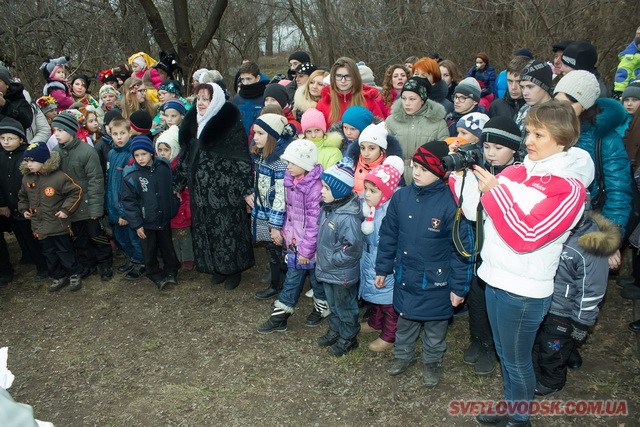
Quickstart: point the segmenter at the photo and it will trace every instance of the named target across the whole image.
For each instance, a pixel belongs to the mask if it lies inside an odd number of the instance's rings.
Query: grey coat
[[[317,240],[316,265],[316,276],[319,282],[340,285],[349,285],[357,283],[360,277],[360,259],[362,255],[364,237],[361,229],[362,215],[357,195],[353,192],[352,195],[344,199],[340,199],[328,204],[323,204],[319,219],[319,228]]]

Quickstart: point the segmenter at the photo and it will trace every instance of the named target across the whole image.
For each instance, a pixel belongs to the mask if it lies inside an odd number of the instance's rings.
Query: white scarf
[[[206,83],[213,87],[213,92],[212,99],[204,114],[204,115],[197,114],[197,124],[198,122],[197,137],[199,138],[202,131],[210,119],[216,115],[220,110],[225,103],[225,97],[223,92],[219,85],[212,83]]]

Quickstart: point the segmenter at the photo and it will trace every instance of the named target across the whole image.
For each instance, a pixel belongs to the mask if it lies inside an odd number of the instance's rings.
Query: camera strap
[[[479,254],[482,247],[484,235],[483,228],[483,211],[482,204],[478,203],[476,220],[474,245],[473,249],[470,249],[471,252],[467,251],[460,237],[460,227],[463,214],[462,210],[463,192],[466,179],[466,170],[463,176],[461,189],[453,225],[452,235],[453,241],[457,251],[463,256],[468,257],[473,257]]]

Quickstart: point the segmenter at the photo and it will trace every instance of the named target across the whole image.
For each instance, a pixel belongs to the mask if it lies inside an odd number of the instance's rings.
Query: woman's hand
[[[271,238],[274,244],[281,246],[283,242],[283,239],[279,229],[271,229],[270,232]]]
[[[464,302],[464,297],[461,297],[452,292],[451,291],[450,296],[451,303],[453,307],[457,307],[458,306]]]
[[[476,177],[478,181],[478,188],[481,193],[485,193],[498,186],[499,183],[495,176],[486,170],[479,166],[475,165],[473,168],[473,172]]]
[[[254,194],[251,194],[246,196],[245,195],[244,199],[249,208],[253,210],[254,206]]]

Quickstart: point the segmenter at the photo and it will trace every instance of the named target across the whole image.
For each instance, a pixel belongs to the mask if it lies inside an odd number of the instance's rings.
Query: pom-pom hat
[[[332,194],[335,199],[340,199],[346,197],[352,193],[354,184],[354,171],[353,162],[350,157],[345,157],[335,165],[329,168],[321,174],[321,178],[330,189]]]
[[[372,170],[365,176],[364,181],[370,182],[378,188],[381,192],[381,198],[377,205],[373,207],[369,206],[365,203],[363,207],[365,218],[361,228],[364,234],[371,234],[373,231],[373,222],[375,210],[391,198],[399,183],[404,173],[404,161],[399,156],[390,156],[385,159],[383,163]]]

